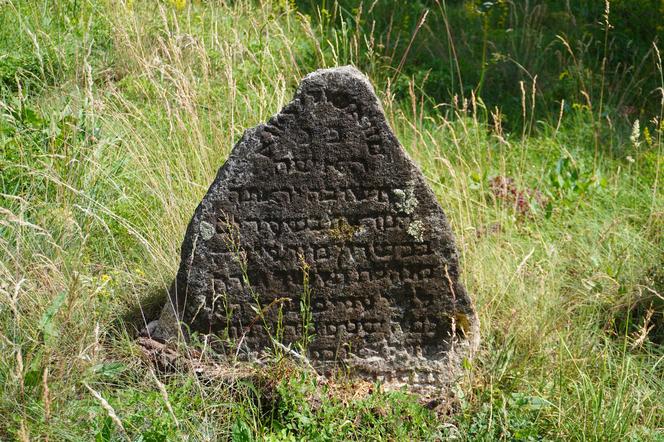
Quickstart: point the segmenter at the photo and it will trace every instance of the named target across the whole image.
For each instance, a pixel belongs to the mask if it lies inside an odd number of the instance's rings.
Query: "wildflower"
[[[633,124],[632,131],[630,136],[630,140],[632,144],[635,148],[638,148],[640,144],[639,137],[640,139],[640,124],[638,119],[636,119]]]
[[[185,8],[187,2],[185,1],[187,0],[171,0],[170,2],[173,7],[175,7],[176,10],[181,10]]]
[[[609,21],[610,13],[610,2],[611,1],[607,0],[605,2],[605,6],[604,17],[603,15],[605,28],[607,31],[613,27],[610,23]]]
[[[649,127],[645,127],[643,132],[644,138],[645,139],[647,144],[649,147],[653,147],[653,142],[652,137],[648,128]]]

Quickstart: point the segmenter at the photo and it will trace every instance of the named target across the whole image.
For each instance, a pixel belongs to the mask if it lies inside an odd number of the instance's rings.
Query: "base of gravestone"
[[[449,403],[450,388],[462,378],[463,374],[464,359],[471,360],[479,347],[479,324],[475,320],[470,331],[471,340],[458,342],[442,359],[433,362],[423,358],[418,358],[404,351],[393,356],[388,364],[384,358],[363,358],[350,354],[347,360],[321,367],[309,360],[308,356],[278,342],[273,342],[272,347],[278,346],[282,353],[311,370],[325,382],[340,374],[344,379],[353,378],[378,385],[387,392],[405,389],[422,397],[425,405],[437,408],[445,408]],[[176,317],[175,307],[168,301],[162,310],[160,317],[150,322],[141,333],[142,339],[148,339],[140,343],[151,355],[152,361],[161,361],[157,365],[164,366],[164,359],[170,361],[176,359],[182,362],[182,357],[164,344],[187,344],[189,339],[186,325]],[[223,369],[218,365],[200,366],[197,371],[209,378],[214,377],[209,373],[230,373],[225,381],[231,379],[234,373],[241,373],[245,376],[234,380],[241,380],[262,366],[274,355],[267,352],[253,355],[253,359],[239,352],[231,352],[231,357],[215,353],[215,359],[222,362]],[[420,379],[417,373],[424,369],[432,373],[432,377]],[[445,373],[443,383],[433,375],[435,373]]]

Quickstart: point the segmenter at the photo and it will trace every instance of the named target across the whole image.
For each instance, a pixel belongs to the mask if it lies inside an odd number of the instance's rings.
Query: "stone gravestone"
[[[433,193],[388,126],[383,110],[367,78],[352,67],[319,70],[303,79],[292,101],[266,124],[247,130],[219,171],[188,226],[181,253],[181,263],[160,323],[150,330],[159,337],[168,337],[168,317],[175,313],[189,331],[213,334],[239,347],[239,353],[250,357],[271,346],[274,337],[286,344],[301,342],[305,328],[312,337],[307,355],[317,368],[326,374],[343,365],[364,378],[381,380],[388,386],[409,385],[415,392],[443,386],[451,382],[463,356],[470,354],[478,343],[478,324],[473,305],[459,279],[458,259],[451,228]]]

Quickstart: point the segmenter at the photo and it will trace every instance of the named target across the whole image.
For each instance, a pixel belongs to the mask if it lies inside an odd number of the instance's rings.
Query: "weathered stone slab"
[[[343,363],[361,377],[382,379],[389,386],[408,384],[414,390],[428,390],[450,382],[463,357],[473,350],[478,341],[477,319],[471,302],[459,279],[459,265],[452,232],[441,207],[418,168],[410,160],[389,127],[380,104],[367,78],[351,66],[317,71],[303,79],[293,100],[266,124],[245,131],[192,217],[183,242],[180,267],[171,292],[172,306],[166,305],[164,316],[176,314],[190,330],[218,335],[250,356],[273,344],[269,335],[278,336],[285,344],[300,342],[304,328],[303,311],[310,311],[313,339],[308,347],[309,359],[321,370],[328,373]],[[303,280],[303,263],[308,267],[309,309]],[[166,335],[164,320],[153,332]]]

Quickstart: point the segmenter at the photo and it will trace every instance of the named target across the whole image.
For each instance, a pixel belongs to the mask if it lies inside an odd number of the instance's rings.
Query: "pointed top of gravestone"
[[[316,70],[303,78],[296,92],[296,97],[307,93],[312,90],[323,89],[326,91],[326,99],[333,103],[337,100],[342,100],[349,97],[357,97],[358,101],[364,102],[366,105],[374,106],[383,113],[382,106],[369,79],[360,71],[352,65],[345,65],[345,66],[321,69]]]
[[[356,87],[362,87],[373,94],[375,94],[374,89],[368,78],[361,72],[353,66],[348,65],[344,66],[331,68],[319,69],[309,74],[303,78],[298,89],[298,94],[301,89],[314,85],[323,85],[327,87],[333,86]]]
[[[252,358],[278,341],[307,344],[308,355],[316,367],[328,374],[344,365],[363,378],[383,380],[388,386],[408,385],[414,391],[429,392],[452,382],[459,369],[461,357],[470,354],[478,343],[478,324],[472,303],[459,279],[459,263],[451,228],[435,196],[392,132],[369,80],[355,68],[348,66],[316,71],[303,79],[292,101],[266,123],[245,132],[195,212],[184,238],[180,268],[164,313],[174,312],[190,330],[218,336],[217,348]]]

